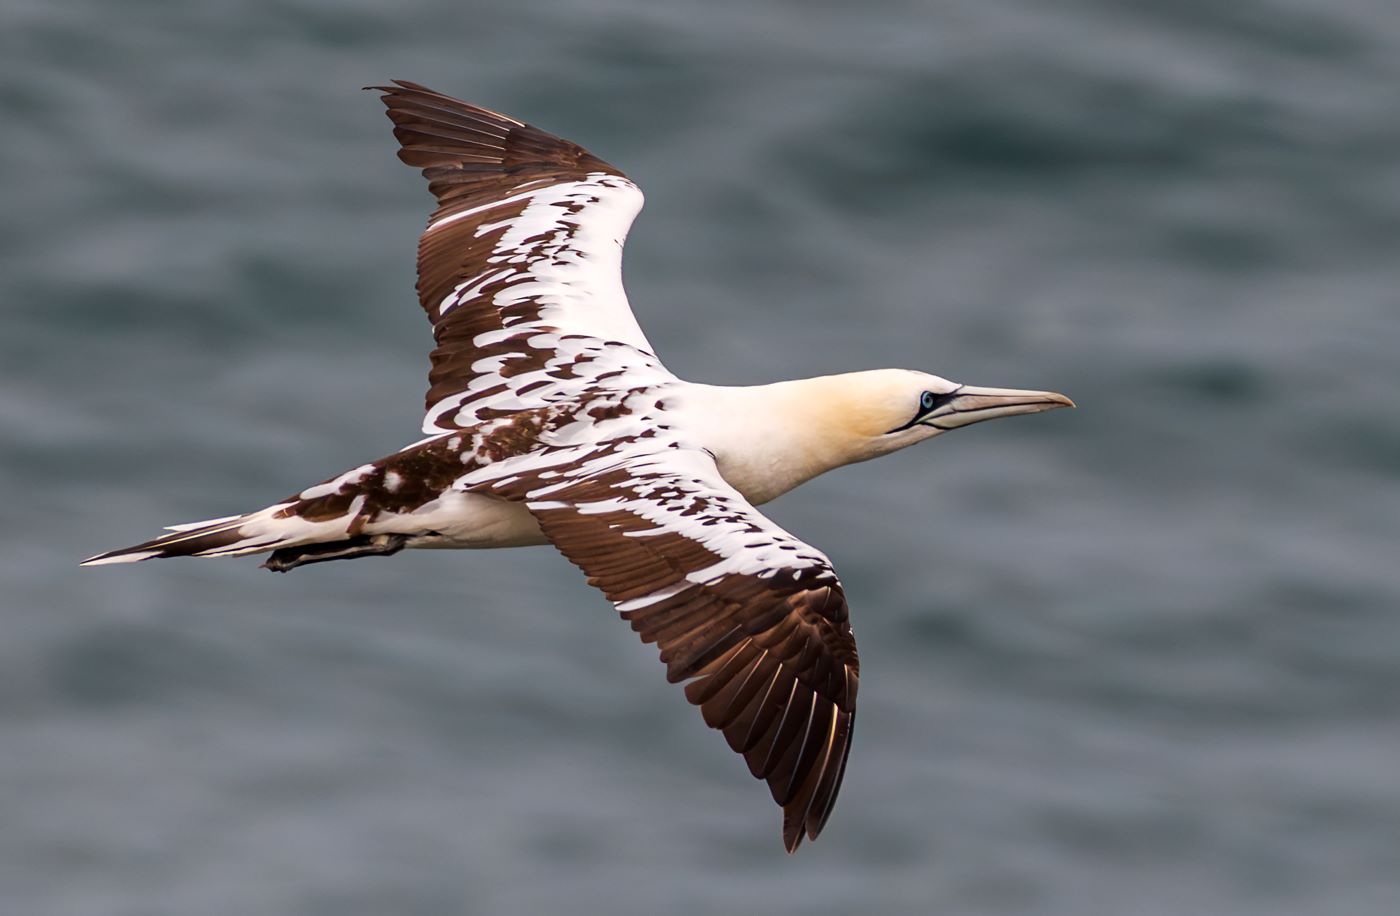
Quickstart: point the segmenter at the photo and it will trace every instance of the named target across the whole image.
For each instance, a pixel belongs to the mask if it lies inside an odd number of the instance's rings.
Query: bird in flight
[[[422,439],[392,455],[354,468],[255,512],[171,527],[165,536],[86,559],[88,567],[178,556],[215,557],[270,553],[263,566],[281,573],[310,563],[395,553],[405,548],[485,548],[553,544],[603,592],[645,642],[657,644],[668,676],[767,786],[783,813],[783,840],[789,853],[821,832],[833,808],[849,754],[858,685],[858,659],[843,589],[826,555],[767,519],[756,507],[831,469],[883,455],[979,421],[1074,405],[1055,392],[976,387],[901,368],[858,372],[754,386],[719,386],[684,382],[665,368],[631,312],[621,280],[622,247],[644,195],[622,172],[577,145],[519,121],[402,80],[380,91],[405,163],[421,170],[438,204],[419,240],[417,293],[435,334]]]

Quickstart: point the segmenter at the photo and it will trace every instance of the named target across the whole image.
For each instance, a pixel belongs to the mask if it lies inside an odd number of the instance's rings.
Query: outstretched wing
[[[723,480],[709,454],[648,439],[608,442],[584,452],[574,449],[540,452],[492,467],[491,474],[503,476],[493,490],[526,501],[548,538],[603,591],[646,642],[657,644],[671,682],[688,681],[685,691],[710,726],[722,730],[731,748],[744,755],[752,774],[767,781],[774,800],[784,808],[784,845],[792,852],[805,836],[815,838],[826,823],[841,783],[850,743],[858,682],[858,659],[843,591],[827,557],[769,521]]]
[[[422,170],[438,203],[419,242],[417,291],[433,325],[435,338],[424,432],[443,432],[486,418],[476,412],[481,408],[513,410],[542,405],[560,377],[573,377],[569,356],[558,353],[561,337],[580,336],[627,346],[626,362],[656,363],[652,350],[631,312],[621,280],[622,247],[631,223],[643,205],[642,192],[618,170],[575,144],[518,121],[402,80],[379,88],[400,145],[399,159]]]

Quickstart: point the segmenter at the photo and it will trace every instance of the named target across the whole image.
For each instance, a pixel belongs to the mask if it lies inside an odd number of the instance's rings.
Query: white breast
[[[753,505],[763,504],[828,470],[845,463],[841,430],[831,428],[810,417],[812,411],[803,408],[792,382],[765,386],[729,387],[688,384],[666,399],[667,415],[675,414],[675,430],[713,454],[722,476]]]

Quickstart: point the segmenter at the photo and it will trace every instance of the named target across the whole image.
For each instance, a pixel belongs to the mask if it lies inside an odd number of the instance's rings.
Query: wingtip
[[[361,87],[363,91],[375,91],[385,93],[396,93],[404,90],[428,93],[436,96],[441,94],[421,84],[412,81],[399,79],[391,79],[390,83],[394,85],[370,85]]]
[[[783,841],[786,852],[790,855],[795,853],[809,832],[804,821],[785,811],[783,821]]]

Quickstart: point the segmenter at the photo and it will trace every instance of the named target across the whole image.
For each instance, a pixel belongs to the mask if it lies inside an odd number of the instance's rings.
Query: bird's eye
[[[932,392],[924,391],[921,396],[920,401],[921,408],[926,411],[934,408],[936,401],[936,397]]]

